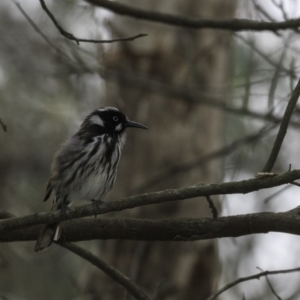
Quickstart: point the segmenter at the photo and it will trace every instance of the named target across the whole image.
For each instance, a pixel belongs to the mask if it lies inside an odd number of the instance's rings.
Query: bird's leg
[[[61,212],[62,214],[66,214],[70,213],[71,209],[68,204],[63,204],[61,207]]]
[[[70,205],[70,201],[68,200],[67,199],[68,194],[67,196],[66,194],[60,206],[62,216],[66,216],[69,212],[70,213],[71,210],[69,206]]]
[[[92,201],[92,204],[96,212],[95,213],[95,218],[97,217],[97,213],[96,213],[100,205],[102,205],[104,202],[100,199],[96,200],[94,199],[90,200]]]

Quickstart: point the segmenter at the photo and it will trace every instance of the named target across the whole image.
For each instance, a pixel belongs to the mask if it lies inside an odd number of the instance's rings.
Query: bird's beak
[[[125,125],[125,127],[132,127],[144,129],[148,129],[146,126],[140,123],[128,120]]]

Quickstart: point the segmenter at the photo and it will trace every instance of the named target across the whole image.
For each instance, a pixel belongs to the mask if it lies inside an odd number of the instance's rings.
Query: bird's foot
[[[92,199],[92,201],[91,199],[93,207],[96,212],[95,213],[95,218],[97,218],[97,211],[99,207],[100,206],[104,203],[101,199],[97,200]]]
[[[64,218],[65,217],[71,212],[71,209],[68,204],[65,204],[61,206],[61,214]]]

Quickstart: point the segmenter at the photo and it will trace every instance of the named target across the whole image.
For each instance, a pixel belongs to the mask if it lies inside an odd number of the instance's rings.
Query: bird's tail
[[[60,223],[51,223],[53,224],[49,224],[43,225],[43,226],[39,234],[34,248],[34,252],[36,253],[42,251],[46,249],[51,245],[53,241],[57,241],[59,239],[61,232],[61,227]],[[58,210],[57,205],[58,204],[54,203],[52,208],[51,211]]]

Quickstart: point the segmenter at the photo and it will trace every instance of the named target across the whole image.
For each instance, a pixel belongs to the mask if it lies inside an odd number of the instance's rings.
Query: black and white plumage
[[[132,127],[147,129],[147,127],[139,123],[131,121],[121,112],[117,108],[111,107],[104,107],[94,111],[86,117],[78,132],[61,147],[54,157],[51,168],[51,172],[44,201],[48,200],[53,192],[55,197],[52,210],[63,210],[72,202],[76,200],[84,200],[101,201],[113,186],[116,178],[118,165],[121,154],[121,150],[125,142],[125,128]],[[56,223],[43,226],[36,243],[34,251],[37,252],[49,247],[53,240],[58,240],[60,235],[60,225]]]

